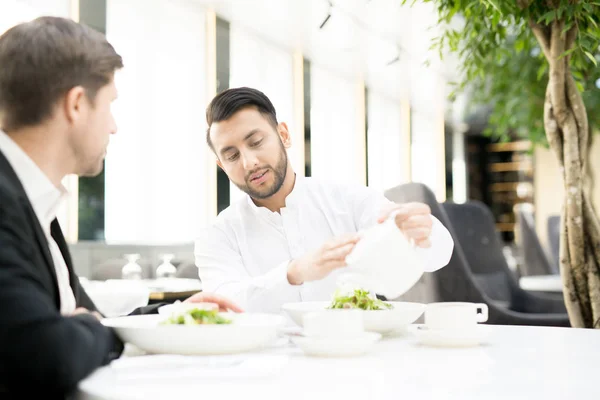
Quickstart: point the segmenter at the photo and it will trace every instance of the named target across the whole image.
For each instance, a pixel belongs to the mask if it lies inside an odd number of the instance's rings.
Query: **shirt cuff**
[[[292,260],[288,260],[278,265],[262,276],[257,286],[259,286],[261,289],[270,290],[284,287],[289,288],[302,286],[300,285],[291,285],[289,282],[287,277],[288,267],[291,261]]]

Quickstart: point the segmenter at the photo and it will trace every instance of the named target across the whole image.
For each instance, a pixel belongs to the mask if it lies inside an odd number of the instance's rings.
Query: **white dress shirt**
[[[231,299],[248,311],[279,312],[281,305],[287,302],[310,301],[329,301],[336,288],[336,278],[341,270],[334,271],[321,280],[291,286],[286,278],[289,261],[319,248],[329,239],[347,233],[360,231],[376,224],[383,206],[390,202],[382,193],[369,187],[344,185],[307,178],[297,177],[293,191],[286,197],[286,206],[277,213],[263,207],[257,207],[248,195],[238,201],[219,214],[214,224],[202,232],[195,245],[195,258],[204,290],[220,294]],[[433,216],[433,224],[430,248],[417,248],[418,253],[422,256],[427,271],[434,271],[444,266],[449,262],[454,245],[450,232]]]
[[[22,185],[35,212],[46,237],[56,272],[60,297],[60,312],[64,315],[70,314],[76,307],[76,301],[70,283],[70,276],[64,259],[57,244],[51,235],[50,226],[56,216],[58,208],[65,199],[67,192],[64,187],[57,188],[22,149],[5,133],[0,130],[0,149],[14,170]]]

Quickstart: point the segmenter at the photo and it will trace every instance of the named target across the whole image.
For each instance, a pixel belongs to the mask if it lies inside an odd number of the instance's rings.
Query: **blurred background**
[[[104,33],[124,59],[125,68],[115,76],[120,97],[113,106],[119,130],[111,140],[103,174],[95,178],[66,178],[71,198],[59,216],[70,243],[76,268],[82,277],[99,278],[95,271],[106,262],[125,264],[124,254],[138,253],[149,266],[148,276],[152,276],[164,253],[174,254],[174,265],[193,263],[193,242],[197,232],[241,194],[218,168],[205,142],[205,107],[215,94],[230,87],[251,86],[264,92],[275,104],[279,120],[288,123],[292,136],[291,159],[297,174],[365,184],[384,191],[409,182],[424,183],[439,203],[482,202],[490,212],[509,267],[519,276],[525,257],[523,240],[535,240],[543,257],[556,266],[557,248],[551,232],[562,204],[563,186],[557,162],[551,151],[521,135],[503,134],[502,141],[487,131],[490,106],[472,107],[469,90],[450,101],[451,83],[459,79],[460,66],[454,54],[442,54],[430,46],[440,32],[435,4],[417,2],[412,6],[393,0],[5,0],[0,4],[0,33],[17,23],[47,14],[73,18]],[[600,167],[600,145],[593,143],[588,169],[591,177]],[[594,203],[600,205],[600,187],[589,182]]]

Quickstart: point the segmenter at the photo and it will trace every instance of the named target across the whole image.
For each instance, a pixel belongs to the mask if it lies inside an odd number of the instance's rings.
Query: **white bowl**
[[[421,303],[403,302],[386,302],[394,307],[388,310],[360,310],[363,314],[364,327],[366,331],[385,334],[405,329],[422,315],[427,305]],[[325,310],[330,304],[330,302],[298,302],[294,303],[285,303],[282,308],[298,326],[303,326],[303,318],[306,313]],[[347,310],[352,312],[352,309]]]
[[[102,324],[113,329],[123,342],[130,343],[144,351],[157,354],[202,355],[231,354],[254,350],[268,345],[277,339],[278,331],[285,323],[285,319],[281,316],[271,314],[233,313],[219,313],[223,317],[232,320],[232,324],[214,325],[159,325],[168,317],[164,315],[143,315],[103,319]]]

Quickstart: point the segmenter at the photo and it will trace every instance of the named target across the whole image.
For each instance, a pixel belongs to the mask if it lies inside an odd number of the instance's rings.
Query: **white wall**
[[[106,161],[106,241],[134,243],[175,243],[192,241],[198,228],[208,221],[207,204],[211,189],[207,184],[207,172],[204,111],[206,107],[205,95],[205,13],[203,7],[193,2],[181,0],[109,0],[107,6],[107,37],[124,59],[125,68],[116,75],[119,97],[113,108],[119,131],[112,139]]]
[[[351,183],[364,183],[365,171],[364,120],[363,116],[363,127],[360,126],[360,113],[364,113],[364,109],[359,107],[360,96],[357,92],[358,82],[346,79],[318,66],[311,66],[311,175],[320,179]]]
[[[405,146],[410,132],[403,129],[401,102],[369,91],[368,106],[368,180],[369,186],[384,191],[409,180],[409,171],[406,171],[407,159],[407,152]]]
[[[295,131],[296,122],[294,118],[294,92],[293,59],[291,53],[268,43],[239,26],[232,23],[230,27],[230,87],[248,86],[262,91],[272,102],[276,110],[278,122],[285,122],[290,130],[292,137],[292,146],[297,145],[303,141],[304,132]],[[295,171],[304,170],[304,161],[303,154],[295,151],[295,146],[288,153]],[[232,202],[244,195],[235,185],[230,183],[230,197]]]
[[[534,161],[534,185],[535,219],[538,235],[543,245],[548,246],[547,233],[547,220],[550,215],[560,215],[564,197],[564,187],[559,166],[555,156],[551,150],[539,146],[535,148]],[[597,215],[600,210],[600,134],[595,133],[589,155],[589,170],[591,173],[586,183]]]

